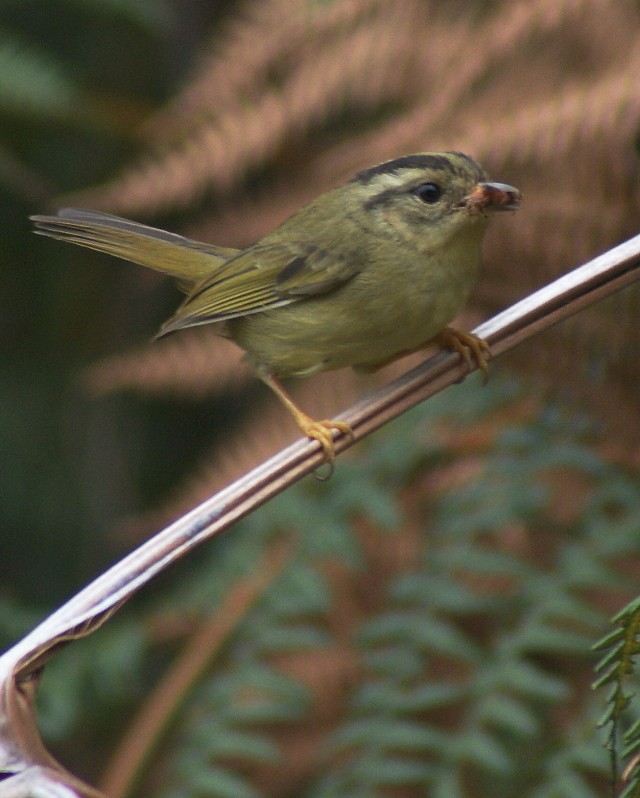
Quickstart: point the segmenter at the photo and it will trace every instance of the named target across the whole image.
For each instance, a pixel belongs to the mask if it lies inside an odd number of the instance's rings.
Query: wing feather
[[[263,242],[252,246],[227,261],[195,287],[172,318],[162,327],[160,335],[187,327],[227,320],[275,308],[335,289],[357,274],[362,266],[337,257],[330,252],[302,242]]]
[[[190,292],[175,314],[161,329],[160,335],[186,327],[223,321],[271,309],[336,289],[359,272],[363,264],[303,241],[283,242],[267,238],[243,251],[197,242],[169,232],[100,212],[77,209],[63,209],[55,216],[33,216],[36,232],[135,262],[170,275],[185,283]]]

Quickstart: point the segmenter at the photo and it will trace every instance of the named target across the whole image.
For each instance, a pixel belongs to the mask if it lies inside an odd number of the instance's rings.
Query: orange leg
[[[446,327],[429,342],[443,349],[452,349],[457,352],[471,371],[474,359],[477,366],[483,373],[486,379],[488,375],[488,359],[490,355],[489,345],[486,341],[471,333],[466,333],[451,327]]]
[[[335,459],[334,438],[334,432],[352,436],[353,432],[348,423],[337,420],[315,420],[308,416],[296,405],[276,379],[268,373],[261,373],[260,377],[263,381],[277,396],[293,417],[300,430],[308,437],[319,442],[324,452],[326,462],[332,466]]]

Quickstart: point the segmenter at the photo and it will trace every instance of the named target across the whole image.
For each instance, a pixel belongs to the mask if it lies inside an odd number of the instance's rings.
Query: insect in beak
[[[464,198],[458,207],[467,209],[471,212],[481,212],[485,210],[497,210],[501,211],[518,209],[521,203],[522,196],[519,190],[508,184],[496,182],[483,182],[476,185],[472,192]]]

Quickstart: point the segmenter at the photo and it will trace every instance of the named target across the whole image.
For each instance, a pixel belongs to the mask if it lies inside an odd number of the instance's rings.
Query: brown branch
[[[54,613],[0,658],[0,773],[15,774],[2,782],[0,793],[27,797],[28,792],[12,791],[12,780],[25,778],[25,773],[44,773],[43,778],[53,780],[51,758],[38,742],[37,731],[33,726],[33,685],[42,666],[58,647],[92,632],[102,624],[126,601],[157,574],[201,544],[228,529],[232,524],[321,465],[323,456],[316,441],[305,440],[296,442],[207,500],[149,540],[99,577]],[[478,327],[475,332],[488,342],[492,355],[497,355],[640,279],[640,239],[638,235],[532,294]],[[339,437],[334,448],[339,453],[392,419],[465,376],[466,372],[457,355],[440,353],[354,405],[341,416],[353,429],[353,439]],[[69,785],[70,774],[60,767],[59,781]],[[67,787],[63,795],[73,795]],[[24,707],[20,712],[14,711],[16,706]],[[89,795],[88,789],[77,795]]]

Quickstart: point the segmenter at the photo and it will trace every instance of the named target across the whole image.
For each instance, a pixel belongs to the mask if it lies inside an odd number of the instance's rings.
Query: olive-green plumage
[[[66,209],[57,216],[34,216],[37,232],[121,257],[175,276],[188,290],[187,297],[159,334],[203,324],[220,324],[220,331],[243,347],[263,377],[302,375],[349,365],[366,370],[427,344],[458,314],[475,281],[480,260],[480,249],[491,209],[516,209],[520,198],[516,188],[490,182],[477,161],[458,152],[406,155],[359,173],[352,181],[317,198],[252,246],[240,251],[208,245],[101,213]]]

